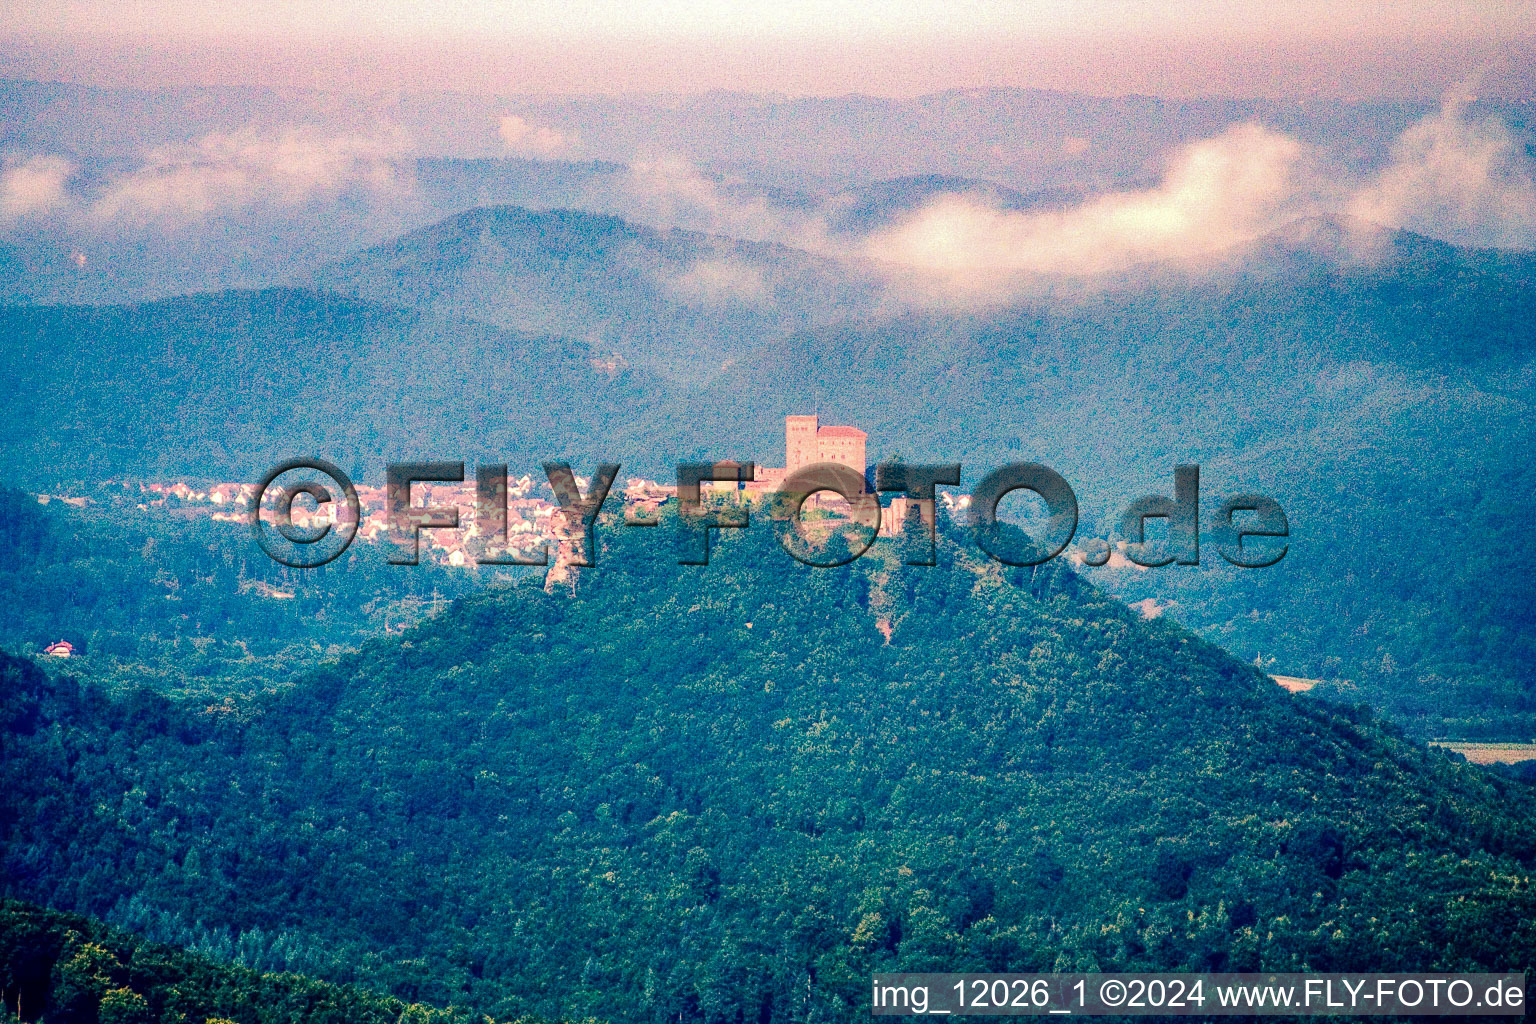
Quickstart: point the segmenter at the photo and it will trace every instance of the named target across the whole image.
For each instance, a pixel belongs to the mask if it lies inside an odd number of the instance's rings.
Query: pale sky
[[[247,84],[362,88],[456,87],[491,92],[695,92],[716,88],[817,95],[857,92],[900,95],[957,87],[1040,86],[1102,93],[1435,95],[1473,70],[1484,69],[1484,88],[1506,95],[1531,95],[1536,26],[1532,3],[1515,0],[1224,0],[653,0],[511,0],[374,0],[256,0],[249,2],[31,0],[0,4],[0,75],[124,84]]]

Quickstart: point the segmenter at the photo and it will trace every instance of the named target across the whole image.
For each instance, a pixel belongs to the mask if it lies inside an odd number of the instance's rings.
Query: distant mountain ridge
[[[926,174],[884,179],[836,193],[821,204],[829,212],[832,226],[842,232],[858,235],[888,227],[900,219],[941,198],[964,199],[982,206],[1001,210],[1024,211],[1066,206],[1082,201],[1091,194],[1086,188],[1062,186],[1026,192],[983,179],[941,174]]]
[[[690,380],[708,379],[763,340],[855,312],[869,302],[868,289],[849,281],[846,271],[830,261],[776,244],[748,242],[680,230],[657,230],[607,215],[568,210],[537,212],[515,207],[490,207],[470,211],[327,267],[314,278],[318,287],[394,305],[448,311],[505,326],[558,333],[616,349],[631,362],[667,376]]]

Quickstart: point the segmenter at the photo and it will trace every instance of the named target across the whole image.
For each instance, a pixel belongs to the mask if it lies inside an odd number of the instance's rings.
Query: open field
[[[1536,743],[1520,743],[1458,742],[1436,741],[1429,745],[1441,747],[1460,753],[1470,761],[1477,764],[1487,764],[1500,763],[1511,764],[1536,759]]]
[[[1305,692],[1313,688],[1321,680],[1281,675],[1272,675],[1271,678],[1279,685],[1290,692]]]

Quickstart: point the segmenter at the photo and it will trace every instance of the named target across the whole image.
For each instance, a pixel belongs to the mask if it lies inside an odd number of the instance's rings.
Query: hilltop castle
[[[776,489],[788,475],[805,466],[820,463],[836,463],[852,468],[862,479],[866,473],[866,433],[858,428],[842,425],[819,426],[817,415],[790,415],[785,419],[785,440],[786,462],[784,467],[757,467],[754,489]]]

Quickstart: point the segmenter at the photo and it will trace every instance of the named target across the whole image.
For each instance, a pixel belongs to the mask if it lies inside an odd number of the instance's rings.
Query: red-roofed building
[[[54,657],[65,658],[72,657],[75,653],[75,649],[69,641],[65,640],[61,640],[46,647],[43,652],[44,655]]]
[[[862,478],[866,471],[866,432],[851,426],[830,425],[818,428],[816,436],[818,461],[836,463],[853,468]]]

